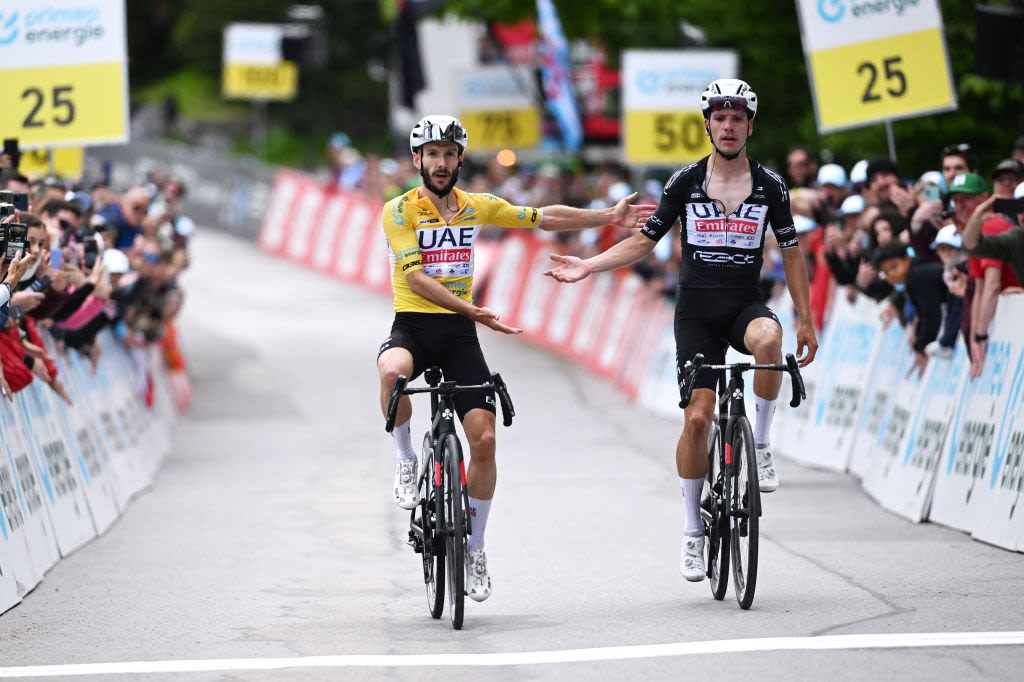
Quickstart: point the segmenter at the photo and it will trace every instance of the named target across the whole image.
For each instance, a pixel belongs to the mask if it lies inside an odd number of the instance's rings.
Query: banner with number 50
[[[125,143],[129,138],[124,0],[64,0],[59,3],[41,3],[36,0],[5,0],[0,5],[0,80],[3,84],[4,104],[0,109],[0,127],[5,137],[17,137],[23,148]]]
[[[711,146],[706,134],[700,106],[700,95],[712,80],[737,77],[738,57],[736,51],[696,49],[662,50],[633,49],[622,52],[622,119],[624,158],[631,164],[675,165],[699,159],[711,152]]]

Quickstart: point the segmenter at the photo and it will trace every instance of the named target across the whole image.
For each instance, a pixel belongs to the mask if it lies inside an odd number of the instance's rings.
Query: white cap
[[[929,171],[922,174],[919,179],[919,183],[924,183],[936,185],[944,191],[947,189],[945,179],[941,172],[937,171]]]
[[[837,164],[826,164],[819,169],[817,181],[819,185],[825,185],[827,184],[842,188],[846,186],[847,182],[847,176],[845,170]]]
[[[183,237],[189,237],[195,232],[195,224],[193,220],[186,216],[178,216],[174,223],[174,227],[177,234]]]
[[[938,245],[947,245],[958,249],[962,249],[962,241],[961,236],[954,224],[948,224],[940,229],[930,247],[934,251]]]
[[[855,183],[865,183],[867,180],[867,173],[868,161],[865,159],[857,162],[851,169],[849,177],[850,182]]]
[[[803,234],[814,231],[818,226],[816,220],[800,214],[793,214],[794,224],[797,234]]]
[[[633,191],[628,183],[622,181],[612,183],[607,192],[607,196],[610,201],[617,203],[624,198],[630,195]]]
[[[1016,186],[1014,193],[1014,199],[1024,198],[1024,181]]]
[[[865,201],[863,195],[855,194],[846,198],[840,206],[839,213],[844,216],[862,213],[865,209]]]
[[[103,252],[103,261],[107,271],[111,274],[124,274],[130,271],[128,256],[121,251],[116,249],[108,249]]]

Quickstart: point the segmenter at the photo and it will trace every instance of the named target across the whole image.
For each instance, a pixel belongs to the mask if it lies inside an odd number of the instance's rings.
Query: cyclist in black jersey
[[[758,286],[766,231],[771,228],[780,247],[789,290],[798,313],[797,350],[801,367],[811,363],[818,348],[810,310],[808,275],[799,251],[785,182],[779,175],[746,156],[745,147],[752,132],[758,97],[746,82],[736,79],[720,79],[710,83],[701,96],[701,108],[713,150],[710,155],[677,171],[667,183],[658,208],[640,233],[587,260],[553,254],[556,265],[544,273],[563,283],[578,282],[592,273],[617,269],[643,259],[672,227],[679,223],[683,257],[675,317],[677,372],[682,383],[682,366],[700,352],[710,364],[724,363],[724,341],[743,353],[754,355],[757,364],[781,363],[782,328],[773,312],[763,303]],[[716,402],[714,373],[703,373],[697,378],[675,455],[687,516],[679,568],[687,581],[702,581],[706,573],[703,557],[704,535],[700,512],[700,499],[707,467],[707,441]],[[757,371],[754,383],[756,410],[754,437],[761,491],[772,492],[779,486],[770,447],[770,427],[782,379],[781,373]]]

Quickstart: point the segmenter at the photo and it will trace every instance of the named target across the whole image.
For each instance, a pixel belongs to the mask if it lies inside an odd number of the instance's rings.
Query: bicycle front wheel
[[[707,539],[705,546],[705,563],[713,596],[717,600],[723,600],[728,586],[729,564],[729,528],[728,517],[725,512],[726,488],[726,478],[723,471],[719,426],[715,423],[711,429],[708,441],[708,466],[704,492],[710,494],[702,495],[701,506],[701,513],[704,520]]]
[[[450,614],[453,629],[461,629],[463,623],[465,596],[465,573],[466,525],[464,499],[463,460],[461,446],[456,436],[452,434],[445,439],[442,445],[442,452],[444,489],[443,493],[446,516],[446,557]]]
[[[736,421],[730,440],[731,451],[727,460],[733,463],[729,498],[730,542],[733,567],[733,579],[737,601],[742,609],[749,609],[753,601],[757,574],[760,503],[758,477],[751,425],[744,415]]]
[[[424,436],[420,489],[420,503],[419,510],[423,540],[423,548],[422,559],[428,609],[433,619],[439,619],[443,611],[445,595],[445,562],[442,539],[444,535],[440,531],[444,526],[443,496],[438,494],[438,488],[435,484],[435,454],[433,450],[431,433]]]

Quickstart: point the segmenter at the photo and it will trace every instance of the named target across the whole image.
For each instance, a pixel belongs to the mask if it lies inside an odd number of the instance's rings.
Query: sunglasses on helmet
[[[745,97],[737,96],[711,96],[708,100],[710,110],[714,112],[720,111],[727,109],[740,110],[738,109],[748,110],[748,101]]]
[[[942,153],[944,155],[952,155],[966,153],[972,153],[972,146],[966,143],[961,143],[957,144],[950,144],[943,148]]]
[[[465,132],[463,128],[454,122],[453,122],[443,129],[433,124],[427,124],[423,132],[424,137],[438,141],[448,141],[457,142],[465,137]],[[433,131],[436,127],[438,131],[436,138]]]

